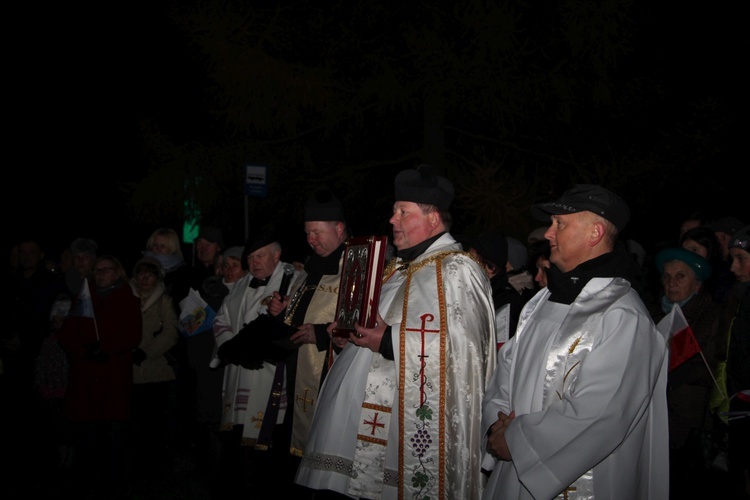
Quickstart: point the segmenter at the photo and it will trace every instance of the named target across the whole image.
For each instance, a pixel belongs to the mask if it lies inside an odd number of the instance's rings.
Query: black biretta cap
[[[590,211],[610,221],[617,227],[618,231],[622,231],[629,220],[631,212],[628,206],[619,196],[600,186],[589,184],[577,184],[561,195],[556,201],[537,204],[533,205],[531,209],[532,214],[536,219],[549,222],[549,215],[560,215],[576,213],[584,211]]]
[[[317,221],[345,221],[344,211],[341,203],[337,197],[328,189],[324,188],[316,191],[309,197],[304,208],[304,222]]]
[[[414,169],[410,169],[402,171],[395,177],[395,200],[434,205],[441,209],[447,210],[449,207],[454,197],[454,188],[451,182],[444,177],[437,175],[434,168],[429,165],[424,164]]]
[[[247,240],[241,256],[241,265],[243,269],[248,270],[248,265],[247,260],[248,256],[259,249],[278,241],[278,239],[274,232],[269,230],[263,230]]]

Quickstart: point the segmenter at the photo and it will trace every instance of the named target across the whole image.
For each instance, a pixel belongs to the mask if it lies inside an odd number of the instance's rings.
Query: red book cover
[[[352,237],[347,240],[345,248],[336,311],[337,328],[333,335],[340,337],[349,338],[349,334],[355,332],[354,324],[358,323],[367,328],[372,328],[375,324],[385,261],[387,245],[387,238],[383,236],[371,236],[367,237]]]

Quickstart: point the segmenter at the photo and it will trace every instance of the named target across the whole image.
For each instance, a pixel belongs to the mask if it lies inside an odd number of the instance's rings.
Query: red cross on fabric
[[[429,356],[425,354],[425,333],[439,333],[440,329],[426,329],[426,323],[434,321],[434,314],[426,313],[419,317],[422,323],[421,328],[407,328],[404,330],[409,331],[420,332],[421,336],[421,351],[419,355],[420,361],[420,406],[425,404],[426,396],[424,390],[424,386],[426,381],[425,374],[426,358]]]
[[[363,423],[367,425],[371,426],[371,435],[375,435],[377,428],[384,428],[385,424],[379,421],[379,412],[375,412],[371,420],[364,420]]]

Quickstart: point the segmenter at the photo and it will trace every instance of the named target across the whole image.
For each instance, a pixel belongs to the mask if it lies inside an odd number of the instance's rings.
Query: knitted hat
[[[87,238],[77,238],[70,244],[70,252],[72,256],[87,254],[95,257],[98,249],[98,245],[94,240]]]
[[[223,252],[223,256],[228,257],[233,257],[239,260],[241,260],[243,255],[244,247],[240,246],[233,246]]]
[[[717,220],[710,225],[711,229],[715,232],[723,232],[729,235],[733,235],[743,227],[743,223],[738,219],[734,217],[724,217]]]
[[[143,256],[135,264],[133,273],[133,277],[137,276],[141,271],[147,271],[153,274],[161,281],[164,277],[165,273],[163,268],[160,262],[156,258],[149,256]]]
[[[447,210],[449,207],[454,197],[454,188],[451,182],[445,178],[437,174],[432,166],[424,164],[414,169],[405,170],[400,172],[395,179],[395,199],[398,201],[407,201],[434,205],[441,209]]]
[[[748,225],[735,232],[727,248],[738,248],[750,252],[749,246],[750,240],[750,225]]]

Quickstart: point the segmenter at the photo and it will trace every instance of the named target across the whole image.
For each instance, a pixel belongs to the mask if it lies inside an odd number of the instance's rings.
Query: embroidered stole
[[[328,350],[318,351],[316,344],[304,344],[298,348],[297,359],[297,368],[294,399],[288,403],[294,407],[294,416],[290,452],[294,455],[302,457],[317,401],[322,372]],[[305,314],[304,323],[319,324],[331,323],[334,319],[340,279],[340,275],[323,275],[315,290]]]
[[[285,408],[282,396],[285,391],[283,384],[280,396],[281,401],[275,408],[275,413],[269,417],[265,412],[273,395],[276,367],[265,362],[263,368],[256,370],[250,370],[238,365],[229,365],[225,367],[223,387],[224,397],[221,430],[229,430],[238,425],[243,425],[241,441],[243,446],[255,446],[260,449],[266,449],[269,443],[258,443],[260,429],[264,424],[272,427],[282,419]],[[265,311],[266,297],[279,286],[282,276],[281,267],[277,266],[267,285],[261,288],[250,288],[248,284],[251,278],[247,275],[237,282],[236,292],[227,297],[227,304],[233,325],[237,325],[230,338],[233,338],[244,324],[257,318],[259,313]]]
[[[373,497],[380,497],[383,486],[397,488],[399,498],[414,497],[447,498],[448,494],[444,489],[443,479],[446,393],[443,377],[445,371],[446,329],[444,320],[446,308],[443,286],[442,258],[453,252],[443,252],[412,266],[419,266],[419,274],[412,274],[413,269],[406,270],[406,282],[393,299],[392,304],[402,304],[399,338],[398,367],[374,354],[362,409],[355,460],[355,477],[347,494]],[[398,453],[398,470],[384,469],[380,478],[365,466],[373,463],[378,469],[385,466],[386,454]],[[397,448],[388,448],[388,438],[397,440]],[[416,295],[410,297],[411,290],[416,289]],[[396,379],[399,385],[394,394]],[[392,423],[398,427],[391,430]],[[392,401],[395,395],[399,401]],[[399,370],[397,378],[395,369]]]
[[[399,420],[400,424],[398,486],[400,498],[445,498],[449,496],[443,483],[444,449],[443,440],[446,436],[446,392],[444,376],[445,372],[446,332],[446,309],[441,261],[437,260],[435,264],[422,269],[420,279],[420,296],[430,304],[411,304],[419,306],[408,308],[412,276],[408,278],[401,329],[399,379]],[[430,272],[431,276],[424,276],[425,271]]]

